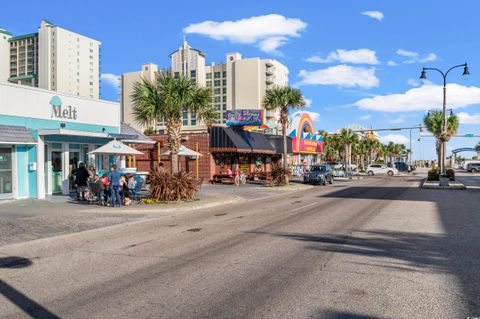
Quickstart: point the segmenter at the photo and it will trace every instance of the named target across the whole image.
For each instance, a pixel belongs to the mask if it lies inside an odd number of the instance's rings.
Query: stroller
[[[91,191],[93,194],[95,199],[94,202],[98,205],[106,205],[106,203],[104,203],[103,197],[104,187],[103,183],[99,180],[95,180],[90,183],[90,187]]]

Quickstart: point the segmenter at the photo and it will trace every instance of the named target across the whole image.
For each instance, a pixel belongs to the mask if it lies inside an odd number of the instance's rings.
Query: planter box
[[[439,187],[440,186],[449,186],[449,181],[451,180],[447,177],[440,177]]]

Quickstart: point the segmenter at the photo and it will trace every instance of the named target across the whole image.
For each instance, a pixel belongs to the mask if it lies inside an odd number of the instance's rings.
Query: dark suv
[[[327,182],[331,184],[333,183],[333,174],[332,169],[330,165],[313,165],[308,172],[304,173],[304,183],[306,183],[321,184],[326,185]]]
[[[406,163],[402,162],[394,162],[395,167],[398,171],[403,172],[407,172],[411,171],[411,170],[410,166]]]

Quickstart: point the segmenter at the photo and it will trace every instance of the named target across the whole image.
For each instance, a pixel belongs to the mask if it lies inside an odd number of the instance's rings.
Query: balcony
[[[268,59],[265,63],[265,64],[267,67],[271,67],[275,65],[269,60]]]
[[[274,83],[273,78],[271,77],[267,77],[265,83],[266,81],[267,86]]]

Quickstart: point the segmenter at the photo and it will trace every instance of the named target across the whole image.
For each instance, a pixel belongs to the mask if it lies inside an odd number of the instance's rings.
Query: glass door
[[[62,152],[60,151],[52,151],[51,154],[51,158],[52,186],[52,192],[53,194],[62,192],[62,179],[63,181],[62,174]]]
[[[12,197],[13,190],[12,171],[12,147],[1,147],[0,150],[0,198],[5,198]]]
[[[76,176],[77,169],[79,165],[79,152],[75,151],[70,151],[69,154],[69,190],[75,190],[76,188],[75,180]]]

